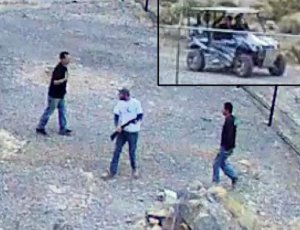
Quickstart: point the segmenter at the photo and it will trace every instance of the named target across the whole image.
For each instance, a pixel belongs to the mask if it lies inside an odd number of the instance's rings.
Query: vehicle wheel
[[[276,59],[274,63],[274,67],[269,68],[269,71],[271,75],[278,76],[282,76],[284,74],[286,67],[286,60],[282,54],[279,54]]]
[[[252,75],[254,65],[253,62],[252,57],[248,55],[240,54],[242,55],[239,55],[235,58],[233,66],[233,70],[236,75],[240,77],[247,78],[251,77]]]
[[[196,71],[203,71],[205,67],[205,58],[203,52],[200,50],[193,50],[189,52],[187,56],[187,65],[189,70]]]

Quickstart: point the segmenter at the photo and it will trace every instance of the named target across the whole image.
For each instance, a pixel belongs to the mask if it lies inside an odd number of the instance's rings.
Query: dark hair
[[[245,16],[241,13],[239,14],[235,17],[235,20],[238,20],[243,18]]]
[[[229,15],[226,17],[228,19],[226,20],[233,21],[233,17]]]
[[[60,59],[65,59],[67,55],[68,55],[70,54],[66,51],[64,51],[60,53],[59,56]]]
[[[230,102],[226,102],[225,104],[224,102],[224,109],[226,110],[231,114],[233,110],[233,106]]]
[[[123,88],[119,90],[119,94],[120,93],[124,95],[129,97],[130,96],[130,92],[127,88]]]

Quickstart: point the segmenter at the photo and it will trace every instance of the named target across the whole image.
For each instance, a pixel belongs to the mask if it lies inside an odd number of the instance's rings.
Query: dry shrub
[[[279,25],[280,31],[284,33],[299,34],[300,34],[300,13],[297,13],[293,14],[285,16],[280,20]]]
[[[221,1],[217,4],[220,6],[229,7],[238,7],[238,5],[236,1],[230,0],[232,1],[228,0],[223,0],[225,1]]]
[[[293,46],[292,46],[291,50],[291,54],[294,56],[295,60],[299,65],[300,63],[300,44],[297,45]]]
[[[194,0],[186,0],[188,1],[184,1],[184,5],[181,5],[181,2],[177,2],[170,5],[169,3],[160,3],[161,5],[167,5],[167,7],[161,7],[160,6],[160,11],[159,15],[160,23],[165,24],[177,24],[179,21],[180,14],[183,13],[184,16],[186,16],[188,11],[192,8],[190,7],[200,6],[200,4],[198,1]]]
[[[283,16],[292,14],[298,12],[296,11],[300,11],[300,5],[299,0],[269,0],[268,3],[272,9],[273,19],[277,21],[279,21]]]

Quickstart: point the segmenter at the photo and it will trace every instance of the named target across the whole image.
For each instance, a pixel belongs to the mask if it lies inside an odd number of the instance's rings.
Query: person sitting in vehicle
[[[248,24],[244,19],[244,18],[243,14],[238,14],[235,18],[235,23],[232,28],[234,29],[232,30],[243,31],[248,31],[250,30]]]
[[[222,16],[221,16],[214,21],[212,26],[213,28],[217,28],[219,24],[223,21],[226,15],[227,14],[222,14]]]
[[[232,22],[233,18],[230,16],[225,16],[227,17],[224,17],[219,25],[216,25],[216,28],[222,30],[231,30],[232,28]],[[215,32],[214,35],[214,39],[219,40],[227,39],[228,40],[232,39],[232,35],[231,33],[223,32]]]

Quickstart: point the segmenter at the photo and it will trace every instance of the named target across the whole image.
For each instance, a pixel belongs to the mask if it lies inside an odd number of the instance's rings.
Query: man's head
[[[241,13],[239,14],[235,17],[235,22],[238,23],[242,23],[244,18],[244,15]]]
[[[225,117],[227,117],[231,115],[233,110],[233,105],[229,102],[225,102],[227,103],[224,103],[223,111],[222,112]]]
[[[68,52],[66,51],[64,51],[60,53],[59,56],[60,62],[64,65],[68,65],[70,62],[70,56]]]
[[[125,101],[129,100],[130,96],[130,92],[127,88],[123,88],[119,90],[119,99],[121,100],[125,100]]]
[[[232,16],[228,15],[229,16],[224,17],[224,22],[229,26],[233,25],[232,24],[233,19]]]

